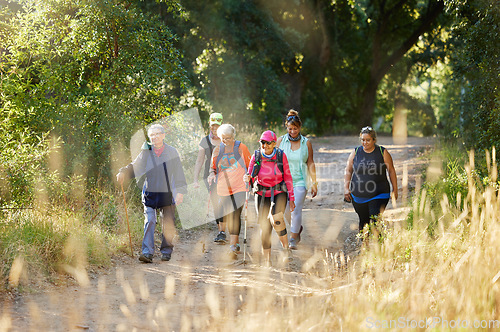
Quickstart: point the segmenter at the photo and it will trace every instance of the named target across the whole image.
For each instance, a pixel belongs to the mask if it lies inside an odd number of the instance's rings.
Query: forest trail
[[[249,203],[247,265],[229,258],[229,246],[215,244],[216,227],[214,222],[193,230],[179,230],[180,239],[169,262],[162,262],[157,251],[152,264],[142,264],[137,259],[126,256],[113,259],[113,266],[107,270],[88,273],[88,283],[82,286],[76,282],[66,286],[49,286],[41,292],[25,293],[4,303],[0,315],[0,331],[116,331],[153,330],[170,331],[211,329],[218,330],[228,326],[238,326],[237,320],[246,321],[246,326],[268,314],[268,307],[301,309],[334,293],[337,287],[348,287],[349,283],[329,264],[324,264],[328,260],[338,260],[339,264],[354,260],[359,250],[356,244],[357,217],[351,205],[343,202],[343,174],[348,155],[359,142],[357,137],[332,136],[328,137],[312,138],[319,183],[319,192],[316,198],[307,197],[304,210],[304,230],[298,250],[293,251],[293,260],[286,264],[282,262],[280,245],[276,235],[272,237],[273,266],[269,268],[260,266],[260,237],[252,198]],[[427,161],[420,157],[422,152],[433,145],[432,138],[408,138],[407,144],[394,144],[391,137],[379,137],[379,144],[385,146],[393,157],[398,177],[399,195],[397,206],[389,205],[384,215],[393,220],[401,219],[406,209],[401,207],[408,189],[402,187],[404,173],[408,174],[408,188],[414,188]]]

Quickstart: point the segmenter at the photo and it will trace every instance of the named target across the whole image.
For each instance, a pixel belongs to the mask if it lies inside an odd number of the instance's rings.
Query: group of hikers
[[[247,146],[236,138],[235,128],[231,124],[223,123],[222,113],[212,113],[209,119],[210,133],[200,141],[198,155],[194,171],[194,187],[199,187],[200,172],[203,168],[202,179],[208,191],[218,229],[214,242],[221,244],[229,243],[229,256],[236,259],[241,252],[239,236],[241,229],[241,216],[250,191],[255,195],[255,203],[260,229],[264,265],[271,266],[271,238],[273,230],[277,233],[283,249],[285,261],[291,259],[291,250],[297,250],[303,229],[302,212],[307,192],[314,198],[318,192],[318,185],[311,141],[301,134],[302,122],[297,111],[290,109],[285,119],[286,134],[280,137],[270,130],[264,131],[259,140],[260,148],[251,154]],[[126,178],[145,177],[142,194],[145,219],[141,254],[139,260],[145,263],[152,263],[154,251],[154,231],[159,211],[163,229],[160,248],[161,260],[167,261],[171,259],[176,233],[174,222],[176,204],[181,204],[187,187],[180,158],[176,149],[165,143],[165,128],[158,123],[147,128],[149,140],[133,162],[119,170],[117,180],[121,185]],[[393,194],[397,199],[397,180],[391,156],[386,149],[376,144],[376,132],[370,127],[364,127],[360,134],[362,145],[354,150],[348,158],[344,182],[344,200],[352,203],[359,217],[360,230],[383,211],[391,195],[391,187],[387,179],[388,172]],[[289,211],[290,238],[287,231],[286,211]]]

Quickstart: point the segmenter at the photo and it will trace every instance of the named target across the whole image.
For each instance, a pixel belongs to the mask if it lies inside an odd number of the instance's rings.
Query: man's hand
[[[243,177],[243,181],[248,184],[249,183],[251,178],[249,174],[245,174]]]
[[[183,197],[184,195],[180,193],[177,193],[175,199],[175,203],[177,204],[181,204],[183,201]]]
[[[124,180],[124,174],[120,172],[116,175],[117,182],[121,185],[123,184]]]

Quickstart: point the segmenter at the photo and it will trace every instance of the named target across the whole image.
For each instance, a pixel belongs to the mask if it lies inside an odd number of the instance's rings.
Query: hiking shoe
[[[237,245],[231,245],[230,248],[230,254],[233,258],[237,258],[237,256],[240,252],[240,248],[239,244],[235,244]]]
[[[289,243],[288,248],[293,250],[297,250],[297,240],[295,238],[291,237],[289,240]]]
[[[151,254],[141,254],[139,258],[140,261],[146,263],[152,263],[153,261],[153,255]]]
[[[214,240],[214,242],[222,244],[226,243],[226,236],[225,232],[221,231],[221,233],[220,231]]]
[[[298,235],[296,239],[296,243],[298,244],[301,240],[301,236],[300,236],[303,230],[303,226],[301,224],[301,227],[299,231]]]
[[[290,262],[293,258],[292,257],[292,253],[291,249],[284,249],[283,256],[283,262],[286,263]]]
[[[170,261],[171,257],[171,254],[169,253],[166,253],[162,254],[161,260],[164,261]]]

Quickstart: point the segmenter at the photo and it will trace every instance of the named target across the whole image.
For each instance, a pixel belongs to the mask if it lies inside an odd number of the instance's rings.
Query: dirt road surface
[[[49,286],[41,292],[25,293],[4,303],[0,315],[0,331],[181,331],[220,330],[239,326],[246,330],[255,330],[261,320],[279,320],[269,314],[276,308],[287,314],[294,310],[310,310],[300,301],[305,298],[319,300],[333,293],[336,285],[342,285],[341,275],[332,270],[332,264],[326,264],[327,260],[351,265],[359,251],[355,236],[359,221],[351,205],[343,202],[343,174],[348,155],[359,142],[357,137],[330,137],[312,138],[319,183],[319,195],[313,199],[308,195],[305,202],[302,239],[290,262],[284,263],[282,259],[283,252],[275,233],[272,238],[272,267],[261,267],[260,237],[252,198],[249,209],[246,264],[242,264],[243,254],[236,262],[229,257],[229,246],[215,244],[216,227],[214,221],[200,228],[179,231],[180,239],[169,262],[162,262],[158,252],[152,264],[144,264],[128,256],[114,258],[112,268],[83,275],[80,284],[76,281],[66,286]],[[419,155],[433,144],[432,138],[408,138],[407,144],[395,144],[391,137],[379,137],[378,143],[386,147],[393,157],[398,177],[399,197],[395,207],[391,202],[385,214],[388,218],[401,219],[408,191],[418,185],[421,172],[427,162]],[[298,323],[315,331],[323,330],[314,321]]]

